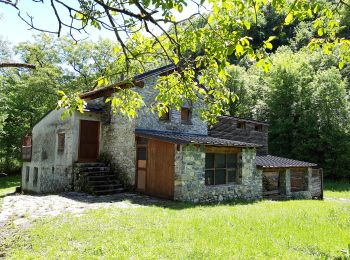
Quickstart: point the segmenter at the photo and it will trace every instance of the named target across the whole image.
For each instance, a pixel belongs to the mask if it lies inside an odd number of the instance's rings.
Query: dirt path
[[[350,203],[350,199],[344,198],[339,198],[325,197],[324,200],[330,201],[334,201],[345,202]]]
[[[93,209],[114,207],[121,208],[130,208],[148,205],[152,203],[159,202],[159,200],[152,198],[131,193],[125,193],[113,195],[101,196],[93,196],[81,193],[72,192],[55,195],[10,195],[5,197],[1,206],[0,217],[0,228],[10,222],[18,226],[28,227],[31,221],[37,218],[48,216],[54,216],[66,213],[78,214],[83,214],[85,210]]]

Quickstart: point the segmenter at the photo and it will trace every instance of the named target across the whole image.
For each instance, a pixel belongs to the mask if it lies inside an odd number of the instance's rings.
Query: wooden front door
[[[148,195],[168,199],[173,199],[174,187],[174,175],[175,153],[175,146],[174,144],[151,139],[148,139],[146,146],[142,145],[138,145],[137,152],[137,190]]]
[[[78,161],[81,162],[93,162],[97,161],[98,156],[99,152],[99,135],[100,123],[97,121],[80,120],[80,125],[79,144],[78,157]]]
[[[148,146],[148,153],[146,187],[146,192],[151,195],[163,198],[169,199],[173,199],[174,181],[174,175],[175,151],[174,144],[150,139]]]

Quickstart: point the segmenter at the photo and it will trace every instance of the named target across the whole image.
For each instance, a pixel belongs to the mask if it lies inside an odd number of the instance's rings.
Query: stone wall
[[[187,133],[193,133],[207,135],[207,124],[200,119],[198,114],[194,111],[202,104],[198,103],[193,104],[192,111],[192,115],[191,122],[183,124],[181,121],[181,112],[174,108],[170,109],[170,121],[160,121],[157,113],[153,114],[150,110],[150,105],[154,103],[157,92],[153,88],[157,81],[157,77],[151,77],[145,80],[145,86],[136,90],[142,95],[145,105],[145,106],[141,108],[138,115],[136,119],[136,128],[155,130],[171,131],[175,131]],[[190,105],[185,102],[184,107],[190,107]]]
[[[43,192],[51,192],[62,191],[70,189],[71,182],[72,148],[72,141],[73,137],[72,130],[72,118],[68,117],[62,121],[60,117],[63,110],[53,110],[48,114],[39,122],[35,125],[32,131],[32,161],[23,163],[22,172],[22,188],[24,191]],[[65,145],[63,154],[57,151],[58,133],[65,133]],[[29,172],[29,176],[27,176],[27,171]]]
[[[136,155],[135,136],[134,132],[135,128],[135,119],[130,119],[121,115],[112,115],[109,123],[102,124],[101,152],[101,155],[110,158],[111,162],[112,169],[111,170],[116,173],[125,186],[133,186],[135,183],[135,167]]]
[[[307,190],[303,191],[293,192],[291,190],[291,183],[290,179],[291,171],[288,167],[285,172],[286,184],[286,198],[299,199],[310,199],[312,198],[311,191],[311,184],[312,168],[308,167],[307,170],[308,177],[307,178],[308,181],[306,182],[308,183]]]
[[[100,121],[100,115],[93,113],[86,113],[82,114],[78,112],[73,113],[72,117],[68,116],[62,121],[61,116],[62,110],[53,110],[34,126],[32,130],[32,160],[29,162],[24,162],[22,168],[22,190],[42,193],[68,191],[73,189],[73,178],[72,167],[74,163],[78,158],[79,132],[80,120],[91,120]],[[65,134],[64,151],[58,151],[58,134]]]
[[[242,184],[232,184],[212,186],[205,185],[205,146],[185,145],[176,153],[175,160],[175,180],[174,199],[179,201],[200,202],[209,202],[226,200],[231,199],[258,199],[262,197],[262,175],[256,171],[255,158],[256,153],[255,149],[246,148],[242,149]]]

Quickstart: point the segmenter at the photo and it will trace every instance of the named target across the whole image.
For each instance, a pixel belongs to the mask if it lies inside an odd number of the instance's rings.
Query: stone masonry
[[[220,201],[230,199],[259,199],[262,195],[262,175],[257,173],[255,163],[255,149],[247,148],[242,149],[242,184],[232,184],[212,186],[205,185],[205,146],[185,145],[176,153],[175,164],[175,184],[174,199],[179,201],[200,202],[205,202]]]

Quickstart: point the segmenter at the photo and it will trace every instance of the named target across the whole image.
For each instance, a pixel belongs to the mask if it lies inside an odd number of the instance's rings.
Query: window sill
[[[212,185],[207,185],[205,184],[206,187],[210,187],[214,188],[219,187],[230,187],[235,186],[242,185],[242,183],[228,183],[230,184],[226,184]]]
[[[193,125],[193,123],[191,122],[182,121],[181,124],[186,125]]]

